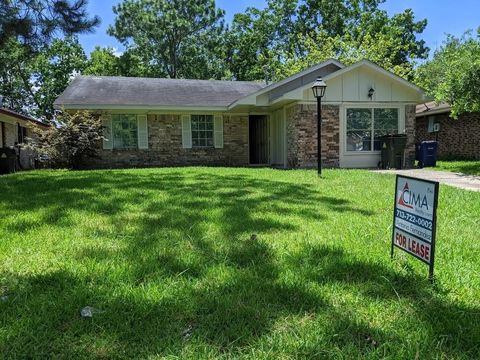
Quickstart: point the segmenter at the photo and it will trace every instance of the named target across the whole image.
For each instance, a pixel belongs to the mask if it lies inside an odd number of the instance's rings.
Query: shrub
[[[56,119],[56,126],[52,126],[46,130],[40,130],[34,129],[35,136],[30,142],[30,147],[37,151],[38,154],[47,160],[50,167],[66,167],[72,169],[79,169],[84,159],[98,156],[97,152],[99,147],[99,143],[103,140],[101,120],[97,114],[87,111],[79,111],[74,113],[62,112]]]

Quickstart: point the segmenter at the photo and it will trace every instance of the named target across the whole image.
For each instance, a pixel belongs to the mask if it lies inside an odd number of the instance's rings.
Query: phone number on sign
[[[396,217],[398,218],[417,225],[427,229],[432,230],[433,225],[432,221],[419,217],[399,209],[396,209]]]

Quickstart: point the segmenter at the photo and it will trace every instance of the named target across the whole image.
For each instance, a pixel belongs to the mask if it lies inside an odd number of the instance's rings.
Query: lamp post
[[[321,128],[322,124],[321,103],[321,98],[325,95],[325,91],[327,86],[320,76],[315,82],[312,87],[312,89],[314,96],[317,100],[317,158],[317,165],[318,175],[321,176],[322,165],[321,164]]]

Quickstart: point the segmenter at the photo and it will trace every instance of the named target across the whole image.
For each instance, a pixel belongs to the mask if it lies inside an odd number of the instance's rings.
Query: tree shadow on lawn
[[[372,301],[376,302],[380,301],[388,306],[396,303],[406,311],[405,315],[402,320],[408,322],[421,329],[421,342],[429,348],[423,350],[423,357],[440,357],[440,355],[430,352],[435,348],[446,357],[477,358],[480,353],[480,308],[472,306],[466,306],[446,299],[447,291],[438,282],[433,285],[426,278],[412,272],[406,275],[396,272],[390,268],[378,263],[359,261],[349,256],[340,248],[324,246],[313,246],[305,249],[301,253],[290,259],[289,266],[298,269],[306,281],[313,281],[321,285],[326,285],[334,283],[341,284],[360,294],[366,302]],[[391,338],[395,339],[391,345],[391,349],[402,340],[390,334]],[[408,313],[409,308],[413,310],[413,314]],[[408,306],[401,302],[407,300]],[[416,349],[421,355],[422,349]]]
[[[67,227],[76,225],[69,220],[69,210],[120,217],[132,213],[126,208],[137,205],[143,214],[158,214],[158,223],[152,225],[157,228],[176,227],[201,221],[205,210],[215,207],[223,211],[226,235],[235,235],[243,231],[258,232],[268,229],[280,230],[284,227],[289,228],[289,224],[284,221],[277,221],[254,218],[252,214],[268,216],[274,215],[277,209],[285,215],[296,214],[313,221],[321,220],[327,216],[329,212],[349,212],[369,216],[373,215],[375,211],[358,206],[353,206],[350,200],[321,195],[312,185],[287,183],[280,181],[261,179],[243,175],[220,175],[202,174],[198,176],[189,176],[181,172],[146,175],[105,171],[107,172],[62,172],[52,176],[42,176],[42,172],[25,174],[25,177],[13,176],[1,179],[2,195],[0,199],[0,208],[6,216],[13,213],[24,212],[36,215],[35,219],[19,219],[8,224],[6,229],[17,232],[30,231],[36,227],[47,225]],[[165,199],[151,199],[159,194],[164,194]],[[147,218],[145,226],[149,227]]]
[[[443,346],[452,354],[467,356],[475,349],[472,340],[477,333],[478,316],[470,309],[445,302],[420,286],[404,287],[419,279],[414,276],[399,275],[384,266],[352,260],[339,249],[318,247],[299,254],[285,267],[262,237],[273,232],[296,233],[300,225],[291,220],[298,216],[303,221],[322,221],[330,216],[373,215],[374,211],[366,210],[349,200],[322,195],[314,186],[244,176],[202,174],[191,176],[181,172],[141,175],[120,172],[66,173],[49,179],[35,175],[7,180],[10,190],[0,201],[5,213],[20,211],[33,212],[54,209],[56,216],[51,218],[51,226],[83,226],[79,223],[66,225],[60,220],[71,210],[109,216],[109,221],[121,235],[122,248],[114,250],[103,248],[84,248],[72,262],[113,263],[128,270],[113,282],[105,272],[86,273],[67,268],[33,276],[5,273],[1,279],[12,290],[1,316],[2,327],[7,335],[0,343],[4,357],[36,353],[61,357],[84,356],[117,356],[180,355],[188,344],[203,344],[219,354],[236,354],[274,331],[277,321],[288,317],[309,314],[325,319],[323,342],[316,347],[304,349],[307,355],[315,356],[333,344],[353,356],[364,352],[374,354],[379,350],[368,338],[374,338],[379,343],[399,343],[393,335],[359,320],[354,313],[344,314],[320,293],[308,287],[308,283],[326,284],[337,283],[351,287],[368,301],[375,298],[388,303],[396,300],[390,285],[402,287],[401,296],[411,298],[416,315],[441,335],[446,328],[451,337]],[[86,304],[106,310],[92,319],[80,319],[79,310]],[[299,279],[290,282],[284,275],[284,269],[299,275]],[[16,231],[32,231],[36,225],[25,228],[10,223]],[[248,239],[251,233],[258,234],[258,239]],[[459,322],[450,321],[455,315]]]
[[[76,356],[91,357],[126,357],[156,355],[181,355],[184,348],[191,343],[202,348],[209,347],[214,354],[237,355],[275,330],[277,321],[295,316],[319,320],[314,326],[321,327],[322,334],[317,343],[310,341],[295,350],[286,348],[284,352],[309,358],[332,355],[332,346],[346,357],[395,355],[399,348],[416,346],[406,355],[437,356],[473,358],[478,354],[479,310],[441,300],[441,290],[430,287],[414,274],[402,275],[380,264],[367,263],[352,259],[340,249],[318,246],[299,253],[287,260],[288,268],[299,276],[296,281],[290,281],[281,274],[281,269],[268,245],[258,240],[247,240],[234,244],[224,255],[232,276],[222,281],[171,283],[171,290],[157,296],[147,295],[141,287],[124,292],[100,286],[101,279],[62,271],[27,277],[3,273],[2,278],[14,284],[9,300],[3,304],[1,319],[2,328],[17,335],[0,341],[1,353],[5,358],[32,354],[67,358]],[[419,326],[422,337],[416,344],[406,343],[395,334],[369,324],[358,317],[355,309],[346,309],[333,304],[319,291],[311,290],[310,282],[326,285],[340,284],[347,287],[352,295],[359,294],[365,302],[372,300],[390,306],[398,301],[393,287],[401,299],[407,299],[411,306],[399,305],[414,311],[405,315],[408,321]],[[93,319],[81,319],[78,311],[87,304],[103,309],[103,313],[95,314]],[[167,267],[172,274],[179,270],[178,264],[167,261],[160,266]],[[169,283],[178,274],[161,279]]]
[[[85,357],[116,357],[120,355],[127,358],[154,355],[181,355],[183,348],[191,343],[208,348],[216,354],[237,354],[271,332],[277,320],[290,316],[304,316],[308,314],[322,314],[328,319],[330,336],[340,347],[347,346],[362,352],[371,352],[376,350],[369,340],[370,336],[385,339],[388,335],[338,311],[319,294],[311,291],[300,282],[291,283],[282,278],[273,254],[267,245],[257,240],[248,240],[233,245],[224,256],[233,276],[223,281],[208,281],[178,285],[172,283],[172,290],[159,296],[144,296],[141,288],[127,292],[120,292],[97,285],[101,279],[62,271],[27,277],[3,273],[2,278],[17,284],[13,287],[9,300],[5,303],[1,318],[2,328],[22,336],[3,339],[0,348],[4,358],[26,355],[49,356],[67,358],[79,356]],[[91,320],[79,317],[79,310],[87,304],[99,308],[105,312],[95,314]],[[171,273],[177,271],[177,264],[166,261],[161,266],[166,267],[172,266]]]

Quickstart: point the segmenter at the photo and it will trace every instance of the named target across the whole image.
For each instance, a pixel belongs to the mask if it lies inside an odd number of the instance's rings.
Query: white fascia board
[[[199,111],[206,112],[204,111],[217,112],[224,112],[228,110],[228,107],[212,107],[204,106],[206,107],[196,106],[153,106],[131,105],[106,105],[90,104],[86,105],[68,104],[64,104],[62,105],[55,105],[55,108],[61,110],[63,109],[68,110],[129,110],[148,111],[165,111],[184,112]]]

